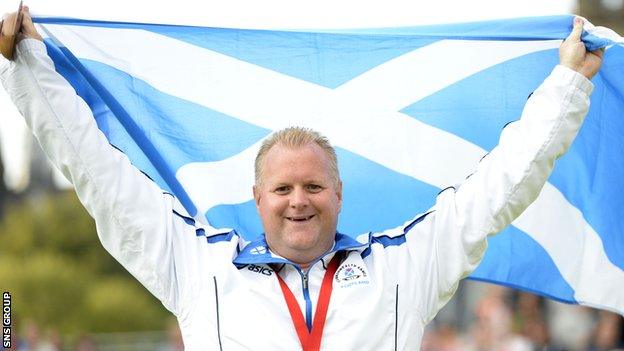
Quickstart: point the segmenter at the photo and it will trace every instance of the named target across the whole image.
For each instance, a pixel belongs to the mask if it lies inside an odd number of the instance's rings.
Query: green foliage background
[[[7,205],[4,209],[4,215],[0,222],[0,290],[11,292],[13,317],[19,327],[20,321],[33,320],[43,329],[55,329],[65,335],[75,335],[85,333],[145,331],[150,330],[165,330],[171,315],[162,305],[102,248],[97,236],[94,222],[81,205],[73,191],[53,193]]]

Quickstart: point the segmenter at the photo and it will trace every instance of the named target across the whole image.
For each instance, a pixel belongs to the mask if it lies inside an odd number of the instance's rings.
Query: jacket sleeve
[[[528,100],[522,114],[521,119],[506,126],[503,130],[498,145],[479,164],[476,171],[459,186],[446,189],[439,194],[431,213],[410,229],[414,233],[406,235],[410,259],[416,267],[416,273],[420,283],[418,309],[425,323],[429,322],[454,293],[460,280],[470,274],[482,260],[487,246],[486,236],[500,232],[524,211],[537,197],[552,171],[555,160],[565,153],[580,128],[589,107],[589,99],[593,86],[589,80],[580,74],[563,66],[557,66],[550,75]]]
[[[180,205],[173,196],[163,193],[159,187],[133,166],[125,155],[110,145],[108,141],[98,128],[87,104],[78,96],[68,82],[56,72],[43,43],[32,38],[18,43],[16,61],[1,61],[0,72],[3,84],[42,147],[52,161],[73,184],[80,200],[96,222],[98,235],[104,247],[117,260],[171,311],[178,312],[180,295],[189,293],[188,288],[192,275],[192,264],[176,264],[175,257],[184,257],[188,262],[199,256],[195,229],[173,213],[174,206]]]

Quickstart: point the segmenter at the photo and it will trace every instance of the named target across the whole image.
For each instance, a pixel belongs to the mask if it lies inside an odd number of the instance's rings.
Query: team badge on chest
[[[344,288],[361,285],[367,285],[370,283],[366,269],[362,266],[358,264],[351,263],[347,263],[339,267],[334,277],[336,283],[339,288]]]

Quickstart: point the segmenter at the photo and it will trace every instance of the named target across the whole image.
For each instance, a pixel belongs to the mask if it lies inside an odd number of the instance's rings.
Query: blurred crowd
[[[456,295],[426,329],[421,351],[607,351],[624,350],[624,318],[618,314],[575,305],[568,305],[556,302],[531,294],[493,285],[470,281],[463,281]],[[63,339],[56,330],[49,330],[43,334],[35,322],[28,321],[23,323],[18,333],[19,337],[11,350],[26,351],[59,351],[63,350],[86,351],[120,350],[109,336],[95,334]],[[142,341],[142,346],[133,346],[126,341],[124,350],[183,351],[181,334],[176,323],[172,318],[167,331],[159,333],[160,337],[148,346]]]
[[[168,324],[168,330],[157,333],[161,337],[153,337],[154,333],[144,333],[150,335],[137,338],[136,336],[128,338],[120,343],[118,337],[112,338],[108,335],[94,334],[95,335],[84,334],[69,338],[61,338],[60,334],[55,329],[50,329],[42,333],[39,326],[33,321],[26,321],[18,335],[17,340],[13,339],[13,344],[11,349],[3,349],[0,345],[0,350],[33,351],[83,351],[130,350],[137,351],[141,350],[160,351],[183,351],[184,349],[182,338],[177,322],[172,318]]]
[[[528,293],[488,284],[466,281],[462,285],[456,298],[449,303],[427,328],[421,350],[426,351],[585,351],[609,351],[624,350],[624,318],[618,314],[575,305],[563,304]]]

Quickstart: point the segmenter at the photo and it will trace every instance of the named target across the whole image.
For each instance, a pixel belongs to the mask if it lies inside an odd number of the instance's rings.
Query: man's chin
[[[323,249],[330,249],[323,247],[330,245],[317,233],[302,232],[298,233],[294,233],[290,234],[286,241],[287,246],[293,251],[304,252],[313,252],[326,251]]]
[[[284,232],[274,236],[267,235],[267,240],[271,250],[283,256],[291,259],[297,257],[306,260],[313,260],[324,254],[326,251],[330,250],[333,244],[334,237],[332,234],[331,238],[323,236],[319,230],[289,230],[286,227]]]
[[[312,240],[309,238],[303,238],[299,240],[289,240],[287,243],[288,247],[294,251],[306,252],[307,251],[313,251],[318,248],[319,244],[319,240]]]

